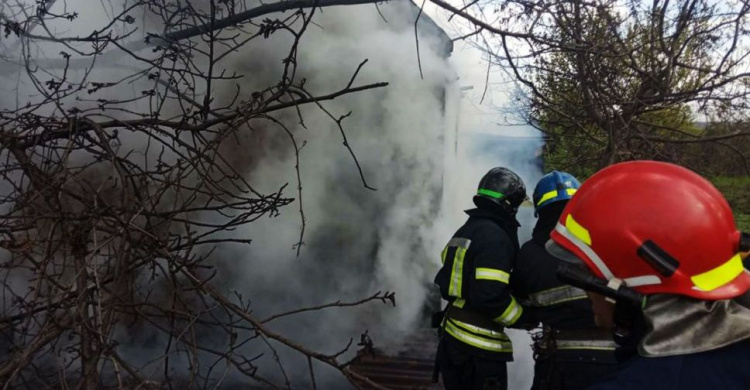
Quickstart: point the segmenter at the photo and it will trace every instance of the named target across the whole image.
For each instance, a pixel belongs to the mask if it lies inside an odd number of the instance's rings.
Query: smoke
[[[278,113],[275,118],[288,127],[302,148],[299,155],[302,186],[301,200],[296,193],[296,156],[285,132],[271,123],[253,123],[252,128],[222,143],[222,154],[260,193],[270,193],[287,184],[284,195],[298,198],[273,218],[262,219],[225,235],[254,240],[250,247],[218,247],[211,256],[219,272],[214,280],[227,294],[237,293],[248,300],[255,316],[261,318],[296,308],[340,300],[353,301],[380,291],[396,291],[397,306],[370,304],[361,308],[331,309],[279,319],[268,326],[309,348],[332,354],[367,330],[376,345],[398,343],[402,336],[423,324],[423,306],[434,275],[443,238],[436,233],[443,187],[443,134],[446,128],[445,97],[455,77],[443,52],[445,45],[425,20],[420,22],[419,64],[413,27],[417,11],[410,2],[395,3],[320,9],[297,49],[298,72],[307,80],[305,86],[314,95],[341,89],[364,59],[369,60],[358,75],[357,84],[385,81],[390,83],[386,89],[361,92],[322,103],[335,118],[352,113],[341,122],[349,144],[362,166],[364,178],[376,191],[365,188],[336,123],[318,107],[311,105]],[[254,42],[223,60],[228,73],[244,75],[238,82],[247,95],[279,79],[292,41],[289,35],[273,34],[267,39]],[[144,377],[159,380],[162,373],[147,366],[167,349],[168,339],[138,324],[135,329],[121,329],[116,336],[121,356],[145,364]],[[279,380],[286,376],[294,384],[304,386],[310,381],[305,358],[277,344],[276,348],[285,370],[281,371],[262,341],[256,340],[239,352],[267,354],[260,363],[259,375]],[[92,27],[86,23],[110,19],[124,4],[105,3],[103,8],[69,0],[64,8],[81,13],[77,23],[50,24],[49,29],[70,36],[87,34]],[[144,66],[133,59],[101,59],[93,74],[71,70],[67,78],[105,82],[127,76]],[[4,79],[3,84],[17,92],[2,103],[4,107],[23,105],[34,89],[27,79]],[[155,159],[142,137],[123,135],[118,148],[144,158],[139,163],[146,166]],[[121,89],[99,91],[95,97],[102,100],[139,96],[150,84],[144,80],[134,80]],[[56,57],[60,45],[41,43],[33,48],[36,58]],[[305,215],[305,243],[298,258],[294,246],[300,237],[301,221],[297,203],[302,201]],[[214,92],[217,106],[234,98],[235,88],[217,88]],[[146,13],[138,20],[141,35],[159,29]],[[324,386],[341,386],[341,377],[323,374],[317,373]],[[194,363],[178,354],[171,358],[172,368],[186,368]],[[202,344],[210,346],[225,343],[222,338],[203,333]],[[97,101],[65,101],[83,110],[96,107]],[[148,112],[143,102],[128,108]],[[73,155],[72,164],[86,159],[86,155]],[[121,119],[128,114],[113,112],[107,114]],[[150,283],[158,290],[160,274]]]
[[[279,113],[275,118],[288,127],[301,147],[299,158],[303,195],[297,197],[296,156],[286,133],[271,123],[258,122],[222,144],[222,154],[260,193],[270,193],[287,184],[284,195],[296,198],[294,203],[280,210],[279,216],[264,218],[225,235],[254,241],[249,247],[221,246],[210,255],[219,272],[213,282],[229,295],[236,293],[246,299],[257,318],[289,310],[338,300],[353,301],[379,291],[396,291],[396,307],[374,303],[359,308],[334,308],[287,317],[268,323],[271,328],[308,347],[332,354],[367,330],[376,345],[397,344],[412,330],[425,326],[424,306],[439,264],[439,251],[465,217],[460,212],[468,207],[479,178],[492,166],[504,165],[520,173],[529,188],[541,175],[533,157],[539,141],[516,143],[490,136],[498,132],[470,121],[471,111],[459,97],[453,65],[444,58],[445,43],[424,19],[419,22],[419,64],[414,33],[415,7],[406,1],[383,4],[320,8],[298,47],[298,70],[311,94],[327,93],[343,87],[363,60],[369,59],[358,76],[357,84],[385,81],[391,83],[384,89],[366,91],[321,103],[336,118],[350,113],[342,122],[349,144],[361,164],[366,181],[377,191],[366,189],[335,121],[313,104]],[[279,79],[291,42],[289,35],[274,34],[227,56],[223,63],[228,72],[245,76],[237,81],[245,95],[258,90]],[[263,341],[255,340],[237,353],[264,354],[258,374],[280,380],[286,375],[294,386],[305,386],[310,382],[305,358],[279,345],[277,351],[285,369],[281,372]],[[117,333],[121,356],[146,364],[164,353],[168,341],[154,332],[141,328]],[[125,2],[93,7],[82,0],[66,2],[65,9],[81,13],[77,22],[47,27],[71,36],[88,34],[92,28],[85,21],[108,20]],[[511,388],[525,388],[531,377],[529,370],[514,370],[514,364],[530,368],[528,342],[523,333],[509,332],[515,341],[515,363],[509,367]],[[105,82],[132,74],[141,64],[132,59],[117,59],[117,67],[104,58],[94,74],[88,75],[93,81]],[[33,89],[26,79],[1,78],[2,86],[16,93],[0,98],[3,107],[23,105]],[[116,90],[101,90],[96,96],[99,100],[137,96],[149,86],[145,80],[135,80]],[[140,152],[145,166],[153,158],[143,138],[122,136],[119,149]],[[343,386],[339,375],[329,375],[326,366],[315,365],[323,389]],[[146,13],[138,16],[138,39],[161,28]],[[216,105],[233,100],[236,90],[227,83],[214,89]],[[521,210],[521,241],[528,237],[533,221],[530,210]],[[299,258],[295,247],[302,227],[298,207],[301,200],[305,216],[305,238]],[[43,42],[32,49],[41,57],[56,55],[60,47]],[[175,354],[172,367],[188,367],[194,362]],[[225,345],[225,340],[205,333],[205,345]],[[80,109],[96,107],[97,101],[76,101]],[[146,378],[160,379],[161,371],[145,371]],[[140,101],[130,109],[148,111]]]
[[[424,326],[423,307],[436,267],[441,239],[434,234],[442,195],[444,112],[444,96],[454,76],[443,55],[438,37],[420,33],[421,78],[417,60],[413,26],[416,13],[408,2],[379,5],[381,15],[374,6],[326,8],[302,43],[298,62],[312,90],[331,89],[345,81],[363,59],[368,59],[359,82],[389,81],[387,89],[351,95],[325,105],[336,116],[353,113],[342,122],[351,147],[362,165],[365,179],[376,191],[366,189],[334,123],[312,106],[303,110],[305,128],[296,125],[294,133],[305,146],[301,152],[302,198],[306,220],[305,244],[299,258],[292,247],[299,235],[300,217],[293,206],[285,208],[279,217],[258,221],[235,234],[255,239],[249,250],[227,250],[219,254],[233,260],[223,262],[232,276],[227,283],[253,299],[253,309],[260,315],[336,300],[355,300],[376,291],[396,291],[396,307],[372,305],[353,309],[332,309],[273,322],[274,328],[309,346],[332,352],[344,346],[350,337],[356,339],[367,330],[377,345],[398,343],[400,337],[419,326]],[[283,142],[257,160],[247,178],[269,190],[296,181],[294,174],[295,157]],[[292,366],[293,375],[308,378],[303,360]],[[270,140],[274,134],[252,135]],[[296,356],[285,354],[286,361],[294,361]],[[273,60],[272,53],[263,55],[264,59]],[[252,147],[240,142],[238,148]]]

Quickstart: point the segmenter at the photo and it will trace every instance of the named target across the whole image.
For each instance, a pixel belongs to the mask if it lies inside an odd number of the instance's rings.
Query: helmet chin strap
[[[619,354],[631,355],[637,353],[637,349],[646,331],[644,316],[641,306],[637,306],[628,301],[620,301],[615,304],[613,323],[615,324],[612,333],[613,339],[620,347]]]
[[[611,278],[607,283],[607,287],[614,291],[618,291],[621,287],[625,287],[622,280],[617,278]],[[605,296],[605,300],[615,305],[616,301],[617,300],[613,297]]]
[[[632,304],[639,308],[641,307],[645,299],[643,295],[625,285],[620,279],[614,279],[607,281],[596,276],[586,269],[564,262],[558,263],[557,275],[559,280],[584,290],[594,292],[606,297],[611,302],[617,302],[624,301]]]
[[[739,248],[741,253],[742,252],[749,252],[750,250],[750,233],[745,232],[741,232],[741,236]]]

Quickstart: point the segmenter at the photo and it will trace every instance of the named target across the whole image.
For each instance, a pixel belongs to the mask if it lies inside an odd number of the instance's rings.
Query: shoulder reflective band
[[[557,350],[598,350],[613,351],[617,348],[617,344],[611,340],[556,340],[555,343]]]
[[[462,238],[452,238],[446,247],[457,247],[453,261],[448,294],[461,299],[462,283],[463,265],[466,252],[471,243],[470,239]]]
[[[503,352],[512,353],[512,343],[507,337],[504,339],[500,339],[484,337],[478,335],[460,328],[453,320],[448,320],[445,325],[445,331],[458,340],[464,343],[474,347],[493,352]]]
[[[475,279],[480,280],[489,280],[496,281],[508,284],[510,275],[506,272],[501,270],[489,268],[476,268],[475,273]]]
[[[516,299],[511,295],[511,301],[507,308],[501,315],[494,319],[495,322],[500,323],[506,326],[510,326],[514,324],[523,313],[523,307],[517,303]]]
[[[586,299],[587,296],[584,290],[570,286],[560,286],[558,287],[541,291],[536,293],[530,294],[528,301],[531,306],[540,307],[544,307],[581,299]]]
[[[447,246],[450,247],[458,247],[468,249],[471,243],[471,240],[467,238],[454,237],[448,242]]]
[[[704,291],[712,291],[730,282],[743,272],[744,270],[742,259],[739,253],[738,253],[725,263],[713,269],[698,275],[692,276],[691,279],[695,285],[695,286]]]
[[[499,192],[493,191],[488,189],[480,188],[477,193],[480,195],[483,195],[498,199],[503,197],[504,195],[505,194]]]

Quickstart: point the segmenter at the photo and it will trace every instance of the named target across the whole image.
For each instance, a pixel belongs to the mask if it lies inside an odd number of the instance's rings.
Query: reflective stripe
[[[441,253],[441,264],[443,264],[444,266],[445,262],[447,253],[449,247],[447,246],[446,246]]]
[[[544,202],[550,199],[556,198],[558,194],[557,190],[552,190],[554,191],[550,191],[542,195],[542,196],[536,205],[538,206]]]
[[[622,279],[626,286],[630,287],[634,287],[650,285],[661,284],[662,282],[658,276],[654,275],[644,275],[642,276],[633,277]]]
[[[459,308],[463,308],[465,304],[465,300],[460,298],[458,298],[453,301],[452,305]]]
[[[471,333],[460,328],[451,322],[453,320],[448,320],[445,327],[445,331],[458,340],[463,342],[471,346],[485,350],[495,352],[507,352],[512,353],[512,344],[510,340],[505,341],[503,340],[495,340],[482,337]]]
[[[570,286],[561,286],[551,289],[545,290],[532,294],[530,294],[528,302],[533,306],[538,307],[544,307],[571,301],[588,298],[584,290]]]
[[[568,230],[576,237],[581,241],[590,246],[592,245],[591,237],[587,229],[581,225],[573,218],[572,214],[568,214],[565,225]]]
[[[594,264],[604,277],[608,280],[613,278],[613,274],[606,265],[591,247],[587,245],[572,234],[568,230],[564,225],[558,223],[555,228],[555,230],[584,253]]]
[[[509,337],[503,332],[499,332],[469,324],[465,322],[451,318],[447,320],[462,329],[468,331],[497,340],[504,341],[510,341]]]
[[[537,202],[536,206],[538,206],[547,201],[554,198],[558,197],[558,192],[557,190],[553,190],[543,194],[539,201]],[[573,188],[570,188],[566,189],[566,194],[570,196],[574,195],[575,194],[577,190]]]
[[[556,340],[555,343],[557,349],[562,350],[580,350],[584,349],[593,350],[604,350],[613,351],[617,348],[617,344],[611,340]]]
[[[503,283],[508,284],[510,275],[508,273],[501,270],[489,268],[476,268],[475,273],[475,279],[480,280],[491,280],[498,281]]]
[[[725,285],[733,280],[743,272],[744,268],[741,256],[738,253],[725,263],[711,270],[698,275],[692,276],[691,279],[695,285],[695,286],[704,291],[711,291]]]
[[[480,195],[483,195],[498,199],[503,197],[504,195],[502,193],[488,189],[480,188],[477,193]]]
[[[453,262],[453,267],[449,287],[449,296],[461,297],[462,285],[462,278],[464,257],[466,252],[466,248],[457,248],[455,256]]]
[[[513,325],[523,313],[523,307],[518,304],[515,298],[511,296],[511,302],[503,313],[498,317],[494,319],[494,321],[502,324],[508,326]]]
[[[454,237],[448,242],[447,247],[456,247],[468,249],[471,243],[471,240],[466,238]]]
[[[448,248],[452,247],[456,247],[456,251],[454,255],[449,284],[449,296],[452,296],[460,298],[462,289],[463,264],[465,255],[471,243],[471,240],[466,238],[454,237],[449,241],[444,250],[444,257],[447,256]]]

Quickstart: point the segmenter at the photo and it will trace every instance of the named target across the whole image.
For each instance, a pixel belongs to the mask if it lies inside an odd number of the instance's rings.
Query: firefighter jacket
[[[530,240],[524,244],[519,253],[510,278],[510,285],[514,295],[542,324],[550,335],[545,335],[544,340],[553,343],[556,351],[564,350],[598,352],[598,355],[609,354],[614,362],[614,351],[617,346],[609,333],[596,329],[593,310],[585,291],[561,282],[557,278],[557,266],[560,261],[545,251],[544,247],[566,202],[556,202],[540,210],[538,219]]]
[[[560,282],[557,277],[557,267],[559,260],[549,254],[544,247],[566,202],[556,202],[541,209],[531,239],[522,246],[511,274],[510,285],[515,296],[533,316],[543,324],[543,331],[532,335],[534,355],[536,362],[532,390],[565,389],[583,389],[616,371],[618,367],[615,352],[617,345],[613,340],[611,332],[596,328],[591,304],[585,291]]]
[[[700,353],[658,357],[644,357],[637,355],[624,363],[616,375],[611,377],[588,388],[588,390],[674,390],[707,389],[750,389],[750,339],[718,349]]]
[[[514,219],[499,212],[482,209],[473,209],[466,212],[469,216],[468,220],[455,234],[442,251],[442,267],[434,279],[439,288],[442,298],[449,302],[446,315],[442,323],[443,337],[449,337],[461,343],[470,353],[508,361],[512,360],[512,343],[504,331],[504,327],[525,324],[528,320],[523,308],[511,294],[508,287],[511,268],[519,247],[517,235],[518,224]]]
[[[713,301],[705,301],[684,296],[665,294],[650,295],[642,312],[643,325],[637,327],[634,336],[637,347],[631,350],[631,354],[617,374],[591,387],[592,390],[719,389],[750,389],[750,301],[750,290],[738,298]]]
[[[731,300],[703,301],[683,296],[662,294],[649,296],[643,312],[645,324],[636,349],[617,374],[591,387],[592,390],[709,389],[750,389],[750,301],[750,291],[743,296]]]
[[[545,250],[544,245],[549,239],[550,233],[557,222],[558,212],[554,209],[564,207],[564,202],[557,204],[552,204],[540,210],[539,217],[532,234],[532,239],[523,245],[517,258],[510,280],[510,284],[515,295],[535,316],[543,325],[557,329],[583,329],[595,327],[594,316],[589,299],[584,291],[578,288],[570,286],[559,281],[556,274],[559,261]]]

